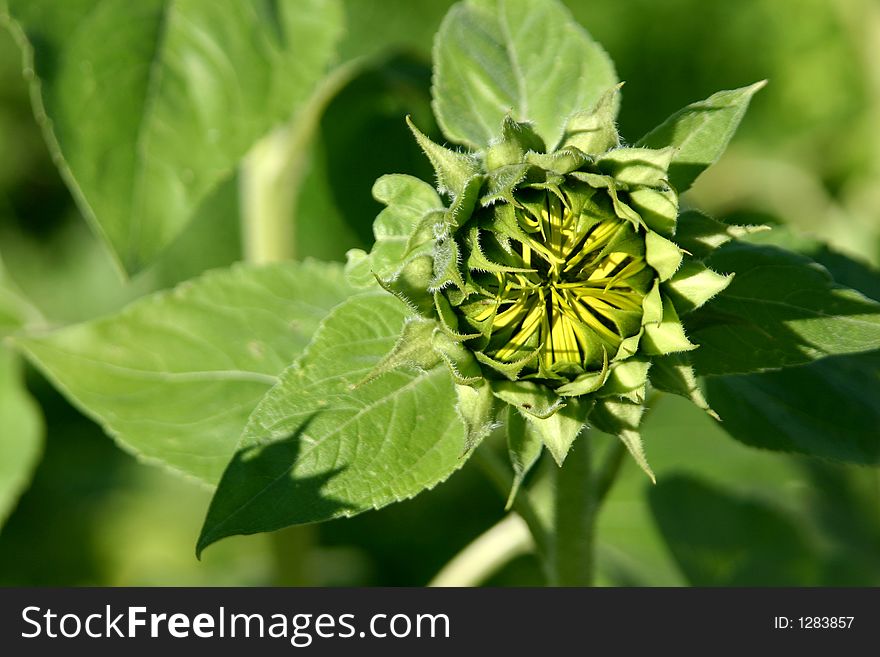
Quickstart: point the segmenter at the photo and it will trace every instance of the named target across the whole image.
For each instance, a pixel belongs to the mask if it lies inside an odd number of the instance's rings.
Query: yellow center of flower
[[[516,209],[517,224],[522,231],[521,239],[510,240],[508,262],[518,271],[484,272],[474,276],[474,280],[487,294],[469,308],[468,316],[477,323],[491,322],[491,336],[483,353],[499,361],[513,363],[531,356],[534,361],[529,369],[564,375],[575,374],[613,359],[624,338],[637,334],[641,325],[642,301],[654,276],[645,261],[643,241],[629,223],[607,214],[570,211],[555,194],[546,193],[544,202]]]

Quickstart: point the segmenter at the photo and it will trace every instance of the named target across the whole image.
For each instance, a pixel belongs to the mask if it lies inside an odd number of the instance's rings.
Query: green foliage
[[[743,117],[752,96],[767,83],[761,82],[739,89],[719,92],[702,101],[689,105],[671,116],[666,121],[643,137],[637,145],[658,148],[670,146],[675,147],[669,171],[669,182],[680,193],[686,191],[706,168],[718,160],[725,149]]]
[[[607,55],[570,17],[567,11],[556,2],[531,2],[527,0],[469,0],[455,6],[447,15],[436,37],[434,52],[435,64],[434,109],[443,132],[452,141],[474,148],[484,147],[500,136],[501,121],[509,115],[519,122],[530,121],[549,149],[560,142],[565,122],[573,112],[591,108],[607,90],[617,83],[614,67]]]
[[[37,463],[42,449],[43,437],[43,422],[39,408],[24,387],[21,364],[17,356],[0,345],[0,425],[2,432],[0,439],[0,528],[14,506],[19,495],[29,482],[30,475]]]
[[[880,351],[848,356],[836,356],[795,368],[741,376],[710,377],[707,382],[707,393],[713,404],[717,404],[724,419],[723,427],[730,435],[746,444],[766,449],[799,453],[859,464],[880,464],[880,434],[876,431],[880,418],[880,409],[876,402],[880,393]],[[780,228],[768,236],[777,243],[793,245],[817,258],[829,269],[838,283],[850,285],[876,301],[880,297],[880,275],[870,267],[832,251],[822,244],[806,238],[798,238]]]
[[[392,297],[379,293],[368,293],[350,298],[327,317],[304,356],[282,374],[280,383],[267,394],[248,421],[238,451],[221,479],[199,540],[199,550],[225,536],[267,531],[290,525],[347,516],[411,497],[441,482],[462,465],[465,446],[463,428],[455,412],[455,392],[445,371],[393,372],[364,383],[364,378],[393,346],[406,318],[406,307]]]
[[[803,21],[790,22],[793,0],[748,0],[738,10],[681,2],[566,3],[613,52],[627,85],[622,92],[611,59],[556,0],[464,0],[445,14],[450,2],[327,0],[169,2],[3,0],[0,11],[22,47],[37,116],[57,166],[83,214],[129,273],[153,266],[131,284],[116,283],[86,232],[41,222],[60,212],[41,203],[45,175],[31,174],[21,128],[0,105],[0,240],[25,294],[0,275],[0,335],[17,332],[13,342],[68,399],[140,459],[218,485],[198,545],[199,552],[221,538],[346,517],[413,497],[447,479],[475,449],[507,452],[513,472],[492,474],[531,527],[567,517],[575,523],[551,528],[557,556],[589,549],[587,519],[573,505],[601,504],[623,448],[565,466],[561,495],[548,495],[548,480],[573,447],[598,449],[609,432],[659,484],[646,494],[642,473],[623,471],[621,491],[602,515],[598,565],[602,583],[727,585],[849,583],[880,575],[876,519],[859,512],[876,505],[875,475],[772,453],[781,451],[863,465],[879,464],[880,326],[876,273],[812,240],[734,222],[765,223],[761,209],[798,223],[812,204],[816,234],[873,258],[870,224],[876,217],[876,136],[865,90],[872,62],[840,36],[847,22],[857,25],[859,0],[839,10],[804,2]],[[650,278],[635,280],[637,308],[615,308],[580,338],[594,347],[584,371],[536,365],[537,345],[511,340],[513,354],[493,342],[492,323],[507,305],[483,314],[496,295],[513,306],[538,265],[510,259],[524,235],[523,208],[539,220],[554,203],[576,218],[606,215],[626,225],[596,256],[644,259]],[[407,550],[439,555],[500,510],[496,505],[455,535],[486,491],[460,483],[465,473],[419,501],[320,529],[324,540],[382,546],[393,571]],[[40,451],[42,429],[17,356],[0,345],[0,521],[15,504]],[[291,198],[278,214],[300,254],[339,260],[350,248],[348,268],[311,261],[201,273],[241,257],[240,229],[266,220],[247,203],[255,162],[291,174],[265,186]],[[132,556],[122,570],[161,544],[133,531],[135,516],[164,525],[157,510],[183,493],[108,504]],[[698,181],[686,203],[711,208],[719,220],[679,206],[678,197],[724,152],[760,84],[741,84],[771,78],[731,158]],[[655,124],[657,116],[718,86],[734,87],[682,108],[629,149],[620,135]],[[296,146],[275,162],[254,145],[278,125]],[[445,522],[420,517],[439,494],[448,496]],[[439,25],[434,45],[433,110],[430,116],[427,45]],[[545,343],[561,362],[571,347],[562,331]],[[805,179],[830,199],[824,207],[790,181]],[[36,395],[53,410],[64,406],[34,377]],[[193,277],[175,290],[147,296],[118,313],[123,302]],[[56,465],[39,486],[69,481]],[[48,333],[36,305],[54,325],[90,320]],[[565,229],[584,239],[594,227],[575,223]],[[621,343],[598,348],[610,325]],[[80,437],[55,420],[52,435]],[[748,51],[733,48],[738,33],[748,36]],[[657,402],[662,426],[645,418]],[[651,390],[678,394],[698,410]],[[589,582],[578,562],[567,572]],[[300,568],[317,560],[292,553]],[[96,467],[81,457],[76,471]]]
[[[46,335],[19,338],[17,345],[73,402],[102,425],[125,448],[146,459],[212,483],[218,479],[235,446],[249,414],[289,363],[301,353],[323,316],[351,292],[338,265],[310,262],[254,267],[239,266],[229,270],[213,272],[171,291],[145,297],[113,316],[66,328]]]
[[[655,518],[673,556],[690,584],[697,586],[783,586],[819,584],[821,573],[818,564],[818,550],[809,537],[785,512],[761,500],[737,497],[689,476],[669,476],[649,491],[649,499]]]
[[[693,356],[695,366],[700,373],[708,375],[750,373],[804,364],[825,356],[845,354],[880,348],[880,304],[853,290],[837,286],[826,270],[805,257],[774,247],[760,247],[742,243],[725,246],[706,262],[719,272],[735,274],[729,287],[699,312],[691,314],[687,320],[691,336],[700,347]]]
[[[723,428],[738,440],[755,447],[800,453],[854,463],[880,465],[880,404],[880,351],[852,356],[840,356],[819,361],[810,365],[757,375],[714,377],[707,382],[707,394],[714,408],[724,421]]]
[[[0,425],[2,432],[0,439],[0,528],[13,507],[20,493],[28,484],[30,475],[38,460],[42,447],[44,431],[42,417],[38,406],[25,388],[22,367],[19,357],[6,348],[3,340],[7,335],[39,320],[39,314],[11,283],[0,260]]]
[[[22,40],[43,127],[62,171],[83,212],[129,272],[138,271],[151,262],[184,228],[207,195],[230,174],[248,149],[277,123],[295,114],[325,73],[340,32],[340,11],[334,0],[270,3],[230,0],[209,3],[150,0],[136,4],[82,0],[63,4],[40,0],[11,0],[7,3],[10,23]]]
[[[9,278],[2,260],[0,260],[0,339],[21,328],[39,322],[41,318],[38,310],[27,300],[19,289]]]

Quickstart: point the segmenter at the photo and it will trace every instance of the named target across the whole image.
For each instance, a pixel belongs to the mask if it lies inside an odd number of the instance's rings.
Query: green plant
[[[679,196],[722,154],[760,84],[717,94],[682,109],[630,147],[622,146],[615,126],[621,86],[604,51],[554,1],[470,0],[452,8],[435,39],[433,105],[439,127],[456,149],[433,143],[412,124],[413,134],[436,171],[437,187],[398,173],[378,180],[373,193],[386,207],[376,219],[372,251],[350,251],[348,265],[293,259],[289,193],[303,182],[298,155],[312,126],[353,65],[344,63],[325,76],[338,35],[334,2],[281,3],[273,16],[259,3],[196,3],[175,10],[159,40],[160,22],[129,24],[128,42],[162,50],[160,71],[137,69],[137,80],[118,79],[97,108],[116,132],[83,130],[78,117],[93,104],[94,79],[115,75],[110,56],[82,51],[71,23],[99,32],[121,23],[111,4],[88,16],[88,3],[56,17],[51,2],[9,2],[10,21],[28,50],[46,134],[83,211],[130,273],[147,266],[174,240],[249,150],[239,177],[247,263],[202,276],[173,290],[141,299],[115,315],[47,333],[21,331],[11,343],[123,446],[146,459],[218,486],[197,549],[224,537],[349,516],[411,497],[447,479],[471,454],[480,459],[526,524],[552,584],[591,584],[595,518],[627,449],[650,475],[638,427],[663,391],[684,396],[712,414],[696,375],[721,377],[708,385],[716,411],[755,399],[758,408],[721,412],[733,429],[754,438],[754,425],[777,413],[767,405],[788,383],[740,376],[806,364],[822,357],[880,349],[880,304],[836,284],[825,270],[801,254],[742,240],[763,227],[729,225],[679,205]],[[178,112],[178,92],[202,72],[186,68],[186,54],[200,51],[191,23],[242,36],[229,44],[229,66],[202,52],[219,94],[195,99],[190,112]],[[878,462],[878,446],[812,436],[807,440],[756,440],[762,446],[867,463]],[[53,44],[86,57],[92,72],[50,66]],[[545,446],[557,463],[548,476],[522,488]],[[24,302],[10,292],[11,328],[35,323]],[[594,429],[615,435],[621,441],[600,459],[592,443]],[[504,434],[511,465],[501,464],[493,435]],[[255,141],[291,112],[295,119],[250,150]],[[822,382],[840,374],[826,363],[811,372]],[[776,384],[775,396],[755,392]]]

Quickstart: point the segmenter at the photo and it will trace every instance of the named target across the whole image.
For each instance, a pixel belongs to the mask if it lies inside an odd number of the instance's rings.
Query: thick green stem
[[[551,555],[549,584],[559,586],[593,586],[595,574],[595,557],[596,523],[600,508],[614,484],[626,458],[627,451],[622,441],[616,440],[609,446],[601,462],[597,463],[592,454],[592,436],[587,431],[576,439],[563,466],[555,471],[555,486],[553,528],[550,535]],[[659,395],[655,390],[647,399],[645,412],[642,417],[643,423],[655,407]]]
[[[601,506],[605,498],[610,491],[625,460],[627,454],[627,450],[623,442],[619,440],[615,440],[609,447],[604,457],[601,465],[593,478],[594,480],[594,493],[597,506]]]
[[[274,578],[272,584],[276,586],[295,587],[315,586],[319,584],[311,567],[309,556],[317,544],[317,530],[315,525],[297,525],[276,531],[271,534],[271,548],[274,564]]]
[[[268,263],[299,257],[296,247],[296,209],[300,189],[306,170],[311,144],[325,109],[334,96],[348,83],[363,64],[362,60],[356,60],[338,68],[327,76],[292,120],[265,137],[255,145],[246,157],[239,173],[239,186],[244,258],[249,263]]]
[[[535,508],[527,491],[520,490],[513,503],[512,508],[525,522],[532,536],[538,555],[543,561],[549,557],[549,548],[547,528]],[[474,457],[483,469],[487,476],[500,492],[505,500],[513,484],[513,478],[510,466],[502,461],[489,445],[483,443],[474,451]]]
[[[552,553],[551,584],[557,586],[591,586],[593,582],[594,566],[594,539],[596,514],[598,507],[592,476],[592,447],[589,435],[581,435],[575,442],[562,467],[555,471],[554,532],[552,542]]]

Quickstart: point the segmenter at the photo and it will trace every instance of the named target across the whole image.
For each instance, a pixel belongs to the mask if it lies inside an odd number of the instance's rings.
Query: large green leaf
[[[719,92],[702,101],[687,106],[669,117],[666,121],[643,137],[636,145],[654,148],[676,147],[669,170],[669,181],[679,193],[686,191],[703,170],[718,160],[723,153],[743,117],[752,96],[767,83],[761,82],[739,89]]]
[[[39,458],[43,440],[43,424],[38,406],[25,390],[19,358],[0,344],[0,426],[3,430],[0,434],[0,527],[14,506],[19,495],[30,479],[31,473]]]
[[[574,111],[591,109],[603,94],[618,82],[614,68],[607,55],[571,17],[567,9],[555,0],[470,0],[452,7],[435,39],[434,108],[441,128],[450,140],[476,148],[484,147],[500,134],[502,121],[509,113],[516,121],[530,121],[550,149],[559,142],[567,119]]]
[[[718,250],[706,263],[714,270],[735,275],[730,286],[704,307],[685,317],[690,337],[701,347],[693,352],[694,365],[700,374],[706,375],[751,373],[805,364],[822,357],[880,349],[880,304],[850,289],[837,286],[824,268],[805,257],[774,247],[761,247],[743,243],[731,243]]]
[[[156,461],[209,482],[215,483],[232,454],[248,416],[282,371],[302,352],[322,318],[350,293],[340,265],[308,262],[255,267],[239,266],[209,273],[176,289],[139,300],[116,315],[67,328],[47,335],[17,339],[17,344],[72,402],[101,424],[124,447],[149,460]]]
[[[691,585],[699,586],[785,586],[818,584],[822,575],[820,556],[805,530],[783,511],[760,500],[738,497],[689,475],[665,476],[648,493],[652,513],[672,555]]]
[[[455,410],[456,396],[446,367],[417,372],[395,371],[365,383],[364,379],[395,344],[407,314],[407,306],[390,295],[374,292],[353,297],[330,313],[304,356],[283,374],[280,382],[255,409],[243,434],[240,449],[223,476],[209,510],[198,545],[198,551],[223,537],[278,529],[285,526],[347,516],[409,498],[446,479],[465,461],[465,432]]]
[[[713,377],[707,381],[707,392],[710,402],[723,421],[722,427],[732,436],[746,444],[762,448],[795,452],[864,464],[880,464],[880,351],[867,354],[829,358],[808,365],[776,372],[741,376]]]
[[[397,50],[411,51],[427,57],[433,36],[453,0],[431,0],[427,1],[399,0],[383,0],[376,2],[361,0],[342,0],[345,13],[346,30],[339,44],[340,58],[346,60],[362,57],[373,57]]]
[[[341,10],[336,0],[286,0],[272,3],[259,0],[144,0],[134,3],[123,0],[7,0],[10,21],[25,50],[25,72],[33,78],[37,116],[82,212],[106,239],[125,268],[134,272],[150,262],[184,227],[208,193],[231,172],[251,145],[280,121],[293,115],[325,73],[340,32]]]

